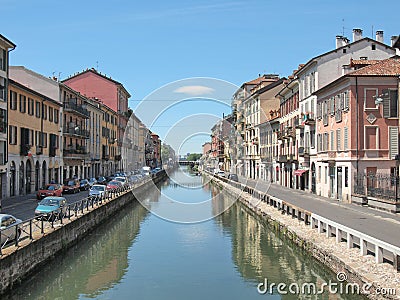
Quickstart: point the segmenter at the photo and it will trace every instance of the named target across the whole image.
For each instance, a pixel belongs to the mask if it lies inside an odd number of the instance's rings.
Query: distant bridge
[[[179,160],[179,165],[199,165],[199,162],[197,161],[191,161],[183,160]]]

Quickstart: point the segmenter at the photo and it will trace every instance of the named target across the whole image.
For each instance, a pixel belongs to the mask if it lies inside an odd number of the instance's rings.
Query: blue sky
[[[63,79],[74,73],[93,67],[123,84],[131,94],[130,106],[135,109],[140,101],[161,87],[171,82],[192,77],[207,77],[220,79],[238,85],[257,77],[259,73],[274,73],[287,77],[301,63],[306,63],[310,58],[335,48],[335,35],[342,34],[352,39],[352,28],[362,28],[364,36],[373,37],[372,31],[383,30],[385,42],[390,44],[390,36],[399,34],[398,12],[400,7],[400,1],[284,1],[203,1],[129,1],[123,0],[107,1],[53,1],[1,0],[1,33],[16,44],[17,48],[11,54],[10,64],[24,66],[46,76],[59,75]],[[229,107],[222,108],[211,103],[204,103],[203,108],[207,108],[210,114],[218,116],[229,112]],[[186,142],[182,152],[199,152],[202,141],[198,136],[192,143]],[[161,125],[153,124],[153,130],[164,137],[168,129],[164,119]],[[194,113],[192,108],[181,107],[178,115]],[[180,120],[171,116],[169,121],[173,124]],[[155,107],[160,103],[153,101]],[[143,120],[147,116],[139,115]]]

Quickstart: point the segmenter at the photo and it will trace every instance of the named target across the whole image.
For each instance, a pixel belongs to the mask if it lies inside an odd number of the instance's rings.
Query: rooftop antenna
[[[98,61],[96,61],[96,70],[98,70]]]
[[[342,22],[342,35],[344,38],[344,30],[345,32],[344,21],[345,21],[343,17]]]

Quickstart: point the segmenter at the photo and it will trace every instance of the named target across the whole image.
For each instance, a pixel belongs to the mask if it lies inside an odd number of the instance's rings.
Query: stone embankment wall
[[[212,181],[220,186],[224,192],[242,202],[250,210],[268,223],[278,232],[288,238],[296,245],[306,250],[315,258],[337,274],[344,274],[347,278],[347,283],[357,284],[361,289],[364,285],[370,294],[365,295],[370,299],[400,299],[400,275],[390,264],[386,263],[377,264],[372,255],[361,256],[359,249],[355,248],[348,249],[345,242],[337,243],[334,238],[329,238],[313,229],[302,220],[295,218],[289,214],[275,208],[246,192],[241,190],[213,177]]]
[[[63,225],[55,228],[48,232],[45,232],[43,236],[28,243],[22,246],[10,253],[0,258],[0,295],[4,293],[20,282],[30,274],[35,271],[39,270],[42,265],[52,258],[57,259],[57,255],[60,251],[65,250],[80,241],[97,226],[106,220],[129,203],[136,200],[131,191],[126,191],[118,197],[95,208],[88,212],[70,220],[66,219]],[[151,180],[146,183],[137,187],[135,194],[139,195],[154,187]],[[165,179],[166,173],[162,170],[157,177],[153,177],[153,182],[157,183]]]

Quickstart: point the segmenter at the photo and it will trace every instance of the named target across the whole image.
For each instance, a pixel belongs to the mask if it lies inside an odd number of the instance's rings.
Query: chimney
[[[384,40],[383,31],[379,30],[380,31],[376,31],[376,40],[377,42],[384,43]]]
[[[391,46],[392,48],[395,44],[398,38],[398,36],[392,36],[391,39]]]
[[[361,29],[355,28],[357,29],[353,29],[353,42],[355,42],[361,39],[362,39],[362,29]]]
[[[346,37],[338,35],[336,37],[336,49],[337,49],[344,46],[348,45],[349,41]]]

